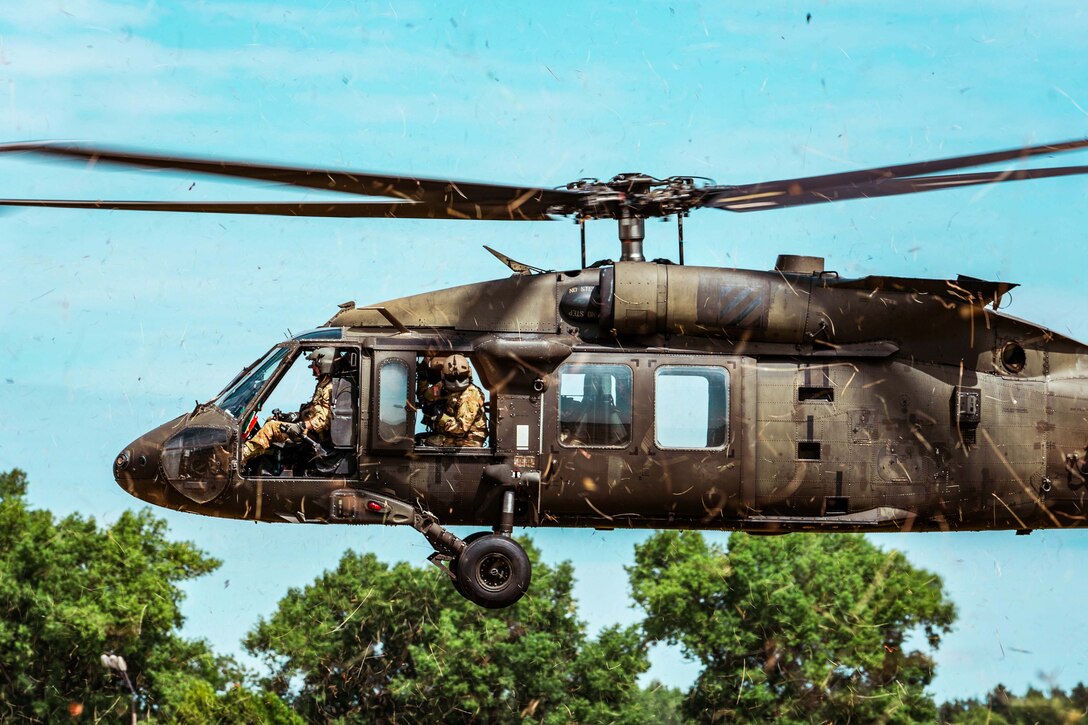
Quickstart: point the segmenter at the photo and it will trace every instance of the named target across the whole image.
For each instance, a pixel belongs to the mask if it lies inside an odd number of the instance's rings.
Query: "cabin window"
[[[624,447],[631,441],[632,371],[627,365],[567,364],[559,368],[559,411],[560,441],[563,445],[578,447]]]
[[[724,368],[666,365],[658,368],[655,374],[655,437],[658,448],[691,449],[720,448],[725,445],[727,438],[728,404],[728,373]]]
[[[391,359],[382,363],[379,373],[378,396],[378,434],[382,441],[389,443],[396,443],[402,441],[406,433],[408,416],[409,380],[407,364],[401,360]]]

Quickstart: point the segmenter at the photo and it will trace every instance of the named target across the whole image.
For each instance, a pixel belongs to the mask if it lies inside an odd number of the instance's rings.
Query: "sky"
[[[747,183],[1088,137],[1088,9],[1080,2],[787,2],[775,4],[624,2],[510,4],[383,2],[123,2],[112,0],[6,0],[0,6],[0,141],[66,139],[184,154],[541,186],[632,171]],[[239,369],[289,334],[321,325],[345,300],[367,303],[506,275],[482,244],[541,268],[578,266],[578,228],[569,222],[544,223],[297,219],[24,209],[0,215],[0,471],[19,466],[28,472],[32,505],[108,521],[141,504],[113,484],[110,462],[130,440],[214,395]],[[1088,224],[1088,177],[1077,177],[737,215],[705,209],[684,222],[687,263],[769,270],[780,253],[817,255],[842,274],[953,278],[958,274],[1016,282],[1010,313],[1088,341],[1082,241]],[[980,695],[1000,682],[1015,690],[1088,680],[1088,630],[1080,625],[1080,604],[1088,595],[1088,531],[1038,531],[1026,537],[1009,532],[872,536],[942,576],[960,617],[936,654],[937,675],[931,689],[939,699]],[[414,530],[254,524],[160,511],[175,537],[190,540],[225,562],[219,571],[187,586],[186,631],[227,652],[293,586],[304,586],[349,548],[421,564],[431,549]],[[321,193],[225,182],[197,176],[53,164],[0,155],[0,198],[313,200]],[[532,531],[546,561],[574,563],[580,612],[591,628],[637,621],[624,569],[647,532]],[[676,650],[659,647],[649,675],[685,687],[698,670]],[[613,223],[589,225],[589,259],[617,256]],[[675,256],[675,226],[649,222],[647,256]],[[1088,165],[1088,151],[1056,162]]]

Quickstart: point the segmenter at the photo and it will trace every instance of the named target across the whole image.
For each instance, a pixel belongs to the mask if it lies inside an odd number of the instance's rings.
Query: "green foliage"
[[[1030,686],[1023,696],[1017,696],[999,684],[981,701],[975,698],[945,703],[940,710],[940,722],[952,725],[1062,725],[1085,721],[1088,710],[1088,687],[1079,683],[1067,693],[1058,688],[1052,688],[1047,694]]]
[[[636,703],[629,709],[639,714],[642,722],[660,725],[680,725],[691,721],[683,713],[684,694],[680,689],[667,687],[658,681],[654,680],[636,694]]]
[[[656,534],[636,549],[636,563],[630,570],[634,596],[648,614],[640,627],[608,627],[592,639],[576,615],[571,564],[544,565],[532,545],[527,545],[535,577],[530,593],[512,608],[490,612],[467,602],[435,568],[383,563],[373,555],[348,554],[305,589],[294,589],[246,636],[245,647],[268,663],[271,675],[256,689],[246,685],[247,675],[233,660],[215,655],[205,642],[180,638],[182,583],[216,569],[219,563],[189,543],[168,541],[165,523],[145,510],[124,513],[108,528],[76,515],[61,519],[26,506],[26,476],[18,470],[0,475],[0,720],[65,721],[71,703],[82,705],[83,717],[116,721],[127,716],[128,688],[98,658],[107,651],[125,656],[143,721],[169,723],[419,722],[666,723],[730,721],[835,722],[1064,723],[1080,720],[1088,707],[1088,689],[1080,684],[1069,693],[1031,690],[1018,698],[999,686],[986,699],[949,702],[938,712],[924,690],[934,674],[928,653],[903,649],[908,637],[921,633],[934,648],[955,617],[938,577],[911,567],[898,552],[883,552],[859,536],[730,537],[728,553],[692,532]],[[654,683],[643,690],[636,680],[648,667],[646,645],[653,640],[679,644],[703,665],[697,682],[688,694]]]
[[[25,499],[27,484],[24,473],[15,470],[0,475],[0,720],[29,719],[51,722],[67,720],[69,704],[81,704],[85,717],[122,718],[130,706],[129,691],[122,678],[102,665],[100,655],[109,652],[124,656],[141,714],[170,720],[176,703],[201,687],[214,694],[225,687],[232,665],[211,653],[204,642],[182,639],[177,632],[183,620],[179,609],[183,596],[178,584],[214,570],[220,564],[189,543],[168,541],[165,522],[144,511],[123,513],[112,526],[100,529],[93,520],[74,515],[57,521],[50,512],[28,509]]]
[[[678,644],[704,666],[684,705],[687,713],[699,721],[860,722],[934,722],[937,708],[923,690],[933,677],[933,662],[927,654],[903,649],[907,636],[920,630],[934,648],[954,620],[954,606],[946,600],[939,577],[911,566],[898,551],[883,552],[858,535],[799,535],[759,537],[738,533],[730,537],[728,554],[693,532],[663,532],[636,548],[636,564],[629,570],[635,599],[647,612],[644,629],[648,639]]]
[[[239,723],[251,723],[265,725],[301,725],[305,722],[285,703],[273,693],[259,690],[255,691],[236,685],[223,692],[218,692],[212,684],[204,680],[190,680],[185,687],[176,693],[173,709],[169,721],[178,725],[205,725],[209,723],[219,723],[233,725]]]
[[[335,570],[327,572],[303,590],[291,589],[270,619],[260,621],[244,642],[249,651],[264,658],[274,673],[267,685],[284,697],[309,721],[360,722],[424,721],[535,722],[641,722],[638,713],[631,709],[641,695],[635,679],[648,668],[645,647],[636,628],[608,628],[592,641],[575,615],[570,564],[553,567],[540,563],[536,550],[527,546],[535,566],[532,591],[513,607],[492,612],[461,599],[447,579],[431,567],[420,568],[401,563],[391,567],[370,554],[346,553]]]

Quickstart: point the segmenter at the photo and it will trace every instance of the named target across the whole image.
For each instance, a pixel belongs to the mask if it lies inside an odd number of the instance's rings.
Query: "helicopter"
[[[781,254],[770,271],[685,265],[682,219],[698,208],[746,212],[1088,173],[1087,165],[948,174],[944,172],[1088,148],[1088,140],[1073,141],[777,181],[722,186],[698,177],[621,174],[607,181],[580,179],[560,188],[516,186],[155,154],[61,142],[0,144],[0,152],[98,164],[188,172],[381,198],[302,202],[217,202],[0,199],[1,206],[359,218],[545,221],[573,217],[582,228],[580,268],[546,272],[490,250],[513,271],[509,277],[360,306],[345,302],[325,324],[275,345],[211,398],[126,445],[112,463],[116,483],[143,501],[188,513],[265,522],[402,525],[417,529],[435,550],[429,557],[467,600],[496,609],[517,602],[531,586],[531,562],[512,534],[515,526],[745,530],[752,533],[1015,530],[1082,527],[1088,519],[1088,346],[998,310],[1014,283],[963,276],[945,280],[880,276],[842,278],[819,257]],[[486,399],[486,438],[481,446],[435,445],[421,421],[419,391],[434,357],[465,357]],[[242,451],[262,411],[290,421],[273,405],[305,386],[305,360],[328,353],[331,423],[321,439],[295,440],[247,463]],[[679,263],[643,256],[646,219],[677,217]],[[585,224],[603,218],[618,223],[620,259],[585,264]],[[462,540],[449,526],[486,526]]]

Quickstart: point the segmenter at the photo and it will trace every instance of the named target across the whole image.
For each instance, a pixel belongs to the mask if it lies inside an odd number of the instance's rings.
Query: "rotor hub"
[[[580,179],[565,186],[566,190],[579,192],[579,196],[573,204],[561,204],[553,206],[548,212],[557,215],[574,215],[583,220],[611,218],[621,219],[627,216],[634,216],[641,219],[670,216],[676,214],[685,214],[700,204],[705,196],[704,188],[697,186],[695,177],[679,176],[660,179],[641,173],[621,173],[605,183],[592,178]]]
[[[661,179],[637,172],[619,174],[605,183],[592,178],[578,180],[567,185],[565,189],[580,192],[577,208],[563,204],[549,209],[549,213],[560,215],[576,215],[581,221],[610,218],[618,220],[618,234],[621,244],[621,261],[644,261],[643,244],[645,237],[645,219],[654,217],[683,216],[702,202],[706,193],[704,188],[697,185],[695,177],[677,176]]]

